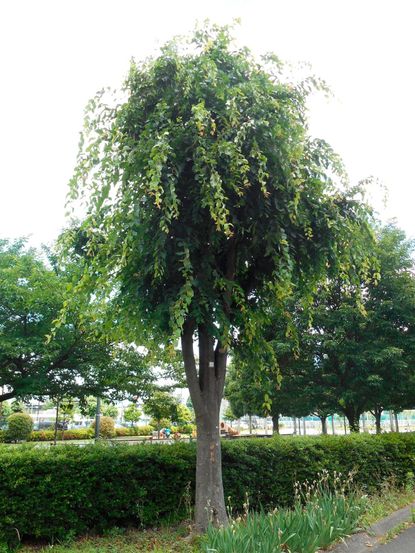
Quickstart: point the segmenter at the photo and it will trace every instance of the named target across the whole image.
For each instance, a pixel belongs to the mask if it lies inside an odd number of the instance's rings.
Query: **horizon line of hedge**
[[[30,445],[14,447],[0,446],[0,541],[13,541],[17,534],[22,538],[60,539],[92,531],[99,532],[112,527],[143,526],[156,526],[162,521],[177,521],[188,516],[189,502],[193,504],[196,444],[177,443],[172,445],[121,445],[112,446],[90,445],[80,448],[69,444],[58,448],[38,448]],[[415,433],[399,434],[305,437],[289,438],[284,437],[244,439],[222,443],[222,453],[225,496],[234,509],[241,509],[248,495],[251,508],[267,508],[292,505],[294,481],[314,480],[323,469],[345,473],[353,471],[356,484],[369,493],[379,490],[386,479],[393,478],[398,485],[404,485],[410,473],[415,473]]]

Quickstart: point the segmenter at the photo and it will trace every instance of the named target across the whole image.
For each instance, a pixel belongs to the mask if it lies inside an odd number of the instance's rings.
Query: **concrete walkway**
[[[397,511],[371,526],[367,531],[353,535],[332,549],[332,553],[373,553],[377,552],[382,553],[415,553],[415,526],[410,528],[389,543],[382,545],[378,542],[391,530],[404,523],[412,520],[412,511],[415,507],[415,503],[406,507]],[[402,547],[410,547],[405,549],[400,549],[400,543],[395,547],[394,545],[399,538],[405,534],[409,537],[402,537]],[[386,549],[390,545],[392,549]]]
[[[387,543],[382,545],[378,545],[376,548],[372,549],[373,553],[415,553],[415,524],[408,529],[404,531],[400,534],[394,539]]]

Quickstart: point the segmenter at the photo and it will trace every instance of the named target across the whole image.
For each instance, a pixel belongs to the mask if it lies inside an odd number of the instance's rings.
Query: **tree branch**
[[[181,342],[184,365],[187,382],[192,402],[196,412],[201,412],[203,408],[201,393],[194,354],[193,345],[193,335],[195,328],[195,322],[192,318],[185,321],[181,337]]]

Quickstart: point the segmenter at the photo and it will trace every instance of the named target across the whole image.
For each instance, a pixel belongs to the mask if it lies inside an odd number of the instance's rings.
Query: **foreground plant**
[[[329,478],[328,473],[322,473],[318,481],[296,486],[296,497],[293,509],[277,509],[270,513],[256,513],[246,512],[244,517],[232,521],[228,527],[219,529],[213,527],[209,528],[204,549],[206,553],[282,553],[314,553],[319,549],[325,549],[332,543],[354,532],[357,528],[367,500],[352,489],[352,477],[345,479],[335,473],[333,478]]]

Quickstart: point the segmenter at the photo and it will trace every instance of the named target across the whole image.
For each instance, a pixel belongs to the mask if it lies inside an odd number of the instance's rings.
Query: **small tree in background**
[[[151,416],[156,422],[157,426],[158,438],[160,437],[161,422],[163,418],[170,421],[177,420],[177,415],[178,401],[169,393],[160,391],[156,391],[146,402],[144,405],[143,410],[145,414]]]
[[[179,403],[177,404],[176,413],[176,417],[172,420],[180,425],[192,423],[194,419],[194,416],[190,410],[187,406],[182,404],[183,403]]]
[[[15,441],[15,442],[28,439],[32,431],[33,427],[33,420],[28,414],[19,412],[11,415],[7,418],[8,428],[6,434],[6,439],[10,441]]]
[[[138,408],[136,404],[133,403],[129,405],[124,409],[124,420],[127,422],[131,423],[131,427],[140,420],[142,413],[140,409]]]

